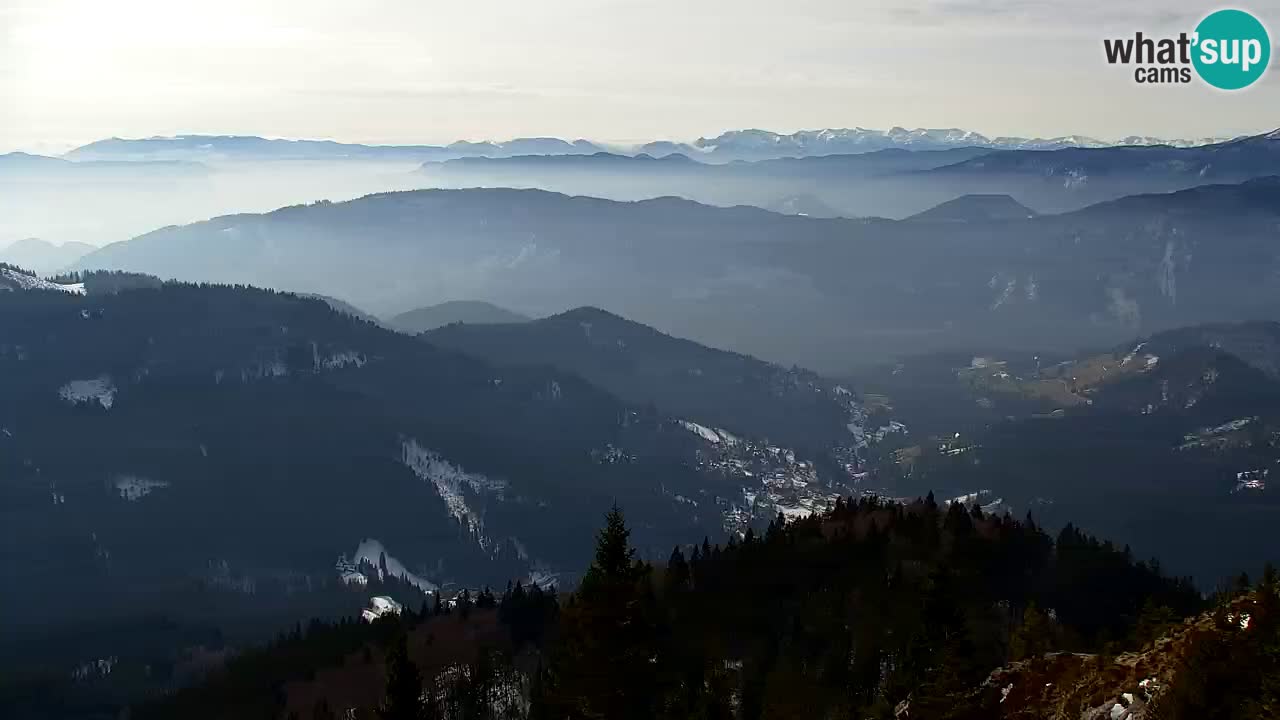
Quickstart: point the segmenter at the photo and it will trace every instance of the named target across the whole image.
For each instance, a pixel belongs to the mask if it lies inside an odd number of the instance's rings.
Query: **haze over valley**
[[[1053,351],[1106,346],[1145,333],[1201,322],[1268,318],[1275,295],[1273,254],[1275,181],[1268,175],[1280,146],[1275,133],[1210,145],[994,151],[967,147],[938,150],[881,150],[859,154],[708,164],[675,154],[664,158],[594,153],[458,159],[431,163],[402,177],[462,175],[456,190],[427,189],[376,194],[345,201],[322,200],[263,213],[242,213],[151,231],[88,253],[62,268],[126,270],[186,281],[245,284],[336,297],[383,318],[454,300],[483,300],[529,316],[543,316],[589,304],[692,339],[834,374],[901,355],[966,347]],[[859,204],[899,218],[865,217],[835,209]]]
[[[927,184],[901,181],[901,174],[943,167],[1000,150],[1094,149],[1117,146],[1197,148],[1224,142],[1232,138],[1173,140],[1132,136],[1108,142],[1080,136],[1049,138],[990,138],[967,130],[844,129],[781,134],[758,130],[734,131],[688,143],[660,141],[626,144],[550,138],[520,138],[503,142],[458,142],[445,145],[379,146],[238,136],[185,136],[102,140],[83,145],[56,157],[22,152],[0,154],[0,244],[33,237],[56,243],[79,242],[100,245],[121,241],[165,225],[186,224],[229,213],[263,212],[298,203],[348,200],[376,192],[437,187],[532,187],[618,199],[645,199],[672,193],[717,205],[750,204],[787,212],[797,198],[814,198],[831,206],[815,214],[905,216],[950,198],[955,184],[950,178]],[[1076,207],[1123,191],[1114,185],[1041,201],[1047,208]],[[1171,166],[1185,157],[1199,169],[1218,160],[1212,153],[1163,155],[1158,151],[1144,156]],[[1216,177],[1246,177],[1257,171],[1214,167]],[[1144,187],[1184,187],[1192,183],[1164,177]],[[1003,177],[993,183],[1016,189],[1017,183]],[[1061,171],[1097,171],[1086,165]],[[904,184],[914,191],[900,198]]]

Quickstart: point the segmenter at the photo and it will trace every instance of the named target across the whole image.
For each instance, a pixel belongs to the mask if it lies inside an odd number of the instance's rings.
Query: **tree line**
[[[931,496],[903,505],[867,498],[839,503],[827,514],[789,521],[779,516],[765,531],[674,548],[664,564],[640,560],[621,510],[608,513],[589,568],[573,592],[563,596],[534,587],[510,586],[503,594],[461,598],[455,608],[434,600],[403,616],[374,623],[372,646],[386,669],[377,706],[348,708],[323,696],[310,708],[289,710],[299,720],[345,715],[391,720],[660,718],[755,719],[835,717],[998,718],[999,694],[982,684],[994,668],[1056,652],[1093,653],[1108,657],[1140,646],[1183,617],[1202,611],[1207,602],[1188,580],[1168,577],[1155,565],[1070,526],[1051,537],[1030,517],[1020,520],[955,503],[939,504]],[[478,640],[464,660],[439,664],[423,646],[452,624],[473,622],[488,612],[502,629],[502,640]],[[287,699],[278,692],[261,717],[282,717]],[[326,665],[304,662],[276,680],[311,673]],[[192,717],[227,717],[214,703]],[[323,647],[335,633],[321,628],[313,641]],[[222,681],[246,672],[233,660]]]

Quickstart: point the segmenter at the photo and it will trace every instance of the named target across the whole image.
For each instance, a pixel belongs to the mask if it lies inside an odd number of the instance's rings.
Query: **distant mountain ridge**
[[[1280,130],[1270,133],[1243,137],[1220,142],[1183,147],[1159,145],[1112,147],[1065,147],[1046,152],[1019,149],[972,158],[941,168],[937,172],[958,173],[973,170],[1012,172],[1022,170],[1047,171],[1056,176],[1083,182],[1091,177],[1126,172],[1142,172],[1150,174],[1175,170],[1185,173],[1214,173],[1219,175],[1243,168],[1264,174],[1274,171],[1276,157],[1280,155]]]
[[[1280,164],[1280,131],[1213,144],[1182,148],[1159,146],[1100,148],[1077,147],[1048,151],[1014,150],[992,153],[913,174],[908,181],[964,188],[973,193],[1007,193],[1041,212],[1061,212],[1128,195],[1170,192],[1211,184],[1237,183],[1275,175]]]
[[[576,156],[477,157],[425,163],[420,171],[430,183],[443,187],[522,187],[629,201],[672,194],[712,205],[744,204],[820,216],[905,218],[965,194],[1007,195],[1038,213],[1065,213],[1096,203],[1136,194],[1170,192],[1211,183],[1235,183],[1276,173],[1280,156],[1280,132],[1185,148],[1162,145],[1028,149],[974,146],[942,147],[928,146],[865,148],[851,155],[773,151],[773,143],[764,143],[764,155],[722,158],[691,147],[660,157],[658,151],[633,156],[611,153]],[[791,210],[781,198],[805,197],[815,212]]]
[[[937,350],[960,338],[1050,350],[1105,345],[1168,328],[1221,320],[1272,319],[1279,294],[1274,245],[1280,178],[1261,178],[1240,184],[1204,186],[1178,192],[1127,197],[1066,214],[954,223],[824,219],[782,215],[751,207],[712,207],[676,198],[621,202],[511,189],[426,190],[374,195],[344,203],[321,203],[164,229],[98,250],[78,263],[86,268],[124,269],[171,278],[280,287],[342,297],[376,314],[461,297],[479,297],[537,314],[583,305],[605,307],[678,336],[832,373],[889,355]]]
[[[342,160],[346,159],[375,160],[422,161],[477,156],[501,157],[526,154],[585,154],[603,151],[602,147],[585,140],[567,141],[556,138],[519,138],[504,142],[478,142],[460,141],[447,145],[375,145],[339,142],[330,140],[274,139],[252,136],[182,135],[133,139],[113,138],[96,141],[69,151],[64,157],[73,160],[118,160],[127,161],[187,159],[257,161],[280,160]]]
[[[942,149],[956,147],[979,147],[995,149],[1049,150],[1070,147],[1106,147],[1136,145],[1164,145],[1187,147],[1218,142],[1228,138],[1166,139],[1143,136],[1131,136],[1112,142],[1077,135],[1048,138],[990,137],[972,131],[955,128],[937,129],[893,127],[887,130],[876,130],[856,127],[799,131],[788,135],[759,129],[729,131],[715,137],[699,139],[690,144],[661,141],[642,145],[639,150],[653,154],[680,152],[735,159],[758,159],[774,157],[799,157],[834,154],[859,153],[894,147],[913,149]]]
[[[455,323],[472,324],[490,324],[521,323],[529,321],[530,317],[487,302],[479,301],[446,301],[446,302],[401,313],[390,318],[386,323],[394,329],[413,334],[424,332]]]
[[[1000,194],[970,194],[951,200],[912,216],[907,220],[931,222],[965,222],[1022,219],[1033,217],[1038,214],[1008,195]]]
[[[193,134],[144,138],[107,138],[72,149],[64,157],[77,160],[212,159],[241,160],[298,159],[416,159],[420,161],[468,157],[508,157],[518,155],[589,154],[622,147],[614,143],[544,137],[521,137],[506,141],[459,141],[443,145],[418,144],[382,145],[319,140],[269,138],[250,136]],[[719,161],[861,153],[893,147],[913,150],[967,147],[1044,150],[1071,147],[1106,147],[1128,145],[1165,145],[1187,147],[1222,141],[1227,138],[1166,139],[1134,135],[1113,142],[1077,135],[1046,138],[991,137],[964,129],[895,128],[876,130],[857,127],[799,131],[787,134],[757,129],[731,130],[714,137],[702,137],[690,143],[660,139],[634,146],[630,151],[661,157],[675,153]]]
[[[101,158],[79,158],[55,157],[17,152],[0,154],[0,182],[10,181],[11,177],[23,182],[33,179],[57,178],[75,174],[84,177],[93,175],[110,177],[114,175],[122,178],[133,171],[144,170],[180,177],[200,177],[207,174],[208,169],[197,162],[184,158],[162,159],[141,159],[133,160],[107,157]]]
[[[85,243],[71,242],[56,244],[35,238],[25,238],[0,248],[0,261],[8,262],[44,274],[53,273],[66,267],[85,255],[98,249],[94,246]]]

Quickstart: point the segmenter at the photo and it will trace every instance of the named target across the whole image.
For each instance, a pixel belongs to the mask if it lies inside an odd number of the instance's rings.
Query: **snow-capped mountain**
[[[898,127],[882,130],[855,127],[805,130],[787,134],[758,129],[733,130],[714,137],[702,137],[690,144],[659,141],[642,146],[639,151],[657,155],[680,152],[719,161],[862,153],[891,148],[918,150],[934,150],[961,147],[977,147],[997,149],[1050,150],[1072,147],[1093,148],[1132,145],[1168,145],[1178,147],[1190,147],[1219,142],[1228,138],[1166,139],[1143,136],[1131,136],[1115,141],[1107,141],[1081,135],[1072,135],[1047,138],[1006,136],[990,137],[973,131],[957,128],[921,128],[909,129]]]
[[[63,158],[76,161],[153,161],[157,160],[236,161],[309,160],[419,161],[478,156],[495,157],[536,154],[588,154],[602,151],[603,147],[585,140],[568,141],[557,138],[517,138],[507,141],[458,141],[448,145],[375,145],[318,140],[268,138],[253,136],[178,135],[143,138],[110,138],[93,142],[69,151]]]
[[[502,141],[458,141],[444,145],[377,145],[318,140],[269,138],[253,136],[178,135],[143,138],[107,138],[70,150],[62,158],[77,161],[174,161],[359,160],[434,161],[471,157],[503,158],[531,155],[587,155],[607,151],[612,144],[584,139],[570,140],[552,137],[525,137]],[[1136,135],[1110,141],[1079,135],[1040,137],[989,136],[961,128],[905,128],[896,126],[885,130],[858,127],[803,130],[788,134],[760,129],[731,130],[714,137],[703,137],[689,143],[659,139],[633,148],[633,152],[660,157],[678,153],[719,161],[864,153],[889,148],[932,150],[963,147],[1052,150],[1070,147],[1104,147],[1128,145],[1166,145],[1188,147],[1220,142],[1229,138],[1168,139]]]

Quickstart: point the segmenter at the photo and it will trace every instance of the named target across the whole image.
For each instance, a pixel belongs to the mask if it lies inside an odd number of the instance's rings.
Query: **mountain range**
[[[640,151],[655,154],[674,152],[695,153],[718,159],[758,159],[859,153],[895,147],[916,150],[932,150],[957,147],[977,147],[999,149],[1051,150],[1071,147],[1100,147],[1163,145],[1186,147],[1219,142],[1226,138],[1176,139],[1169,140],[1144,136],[1131,136],[1115,141],[1105,141],[1078,135],[1049,138],[988,137],[976,132],[954,128],[936,129],[894,127],[887,130],[855,128],[811,130],[785,134],[756,129],[729,131],[715,137],[701,138],[689,144],[661,141],[640,146]]]
[[[912,151],[899,148],[871,151],[861,154],[741,161],[718,164],[696,160],[685,154],[671,154],[661,157],[607,153],[578,156],[522,156],[507,158],[468,158],[423,164],[419,174],[430,185],[452,188],[491,187],[531,188],[619,200],[640,200],[673,195],[710,204],[728,206],[743,204],[786,211],[788,199],[805,198],[797,209],[818,209],[817,216],[836,217],[874,214],[894,216],[902,213],[900,206],[914,211],[953,197],[947,187],[920,187],[910,192],[896,191],[893,202],[876,202],[883,194],[876,189],[903,173],[935,169],[991,153],[988,149],[963,147],[943,150]]]
[[[163,229],[95,252],[78,261],[79,268],[121,269],[186,280],[257,285],[340,297],[381,317],[461,297],[485,299],[529,316],[547,315],[582,305],[600,306],[681,337],[830,373],[901,354],[975,345],[1059,351],[1117,343],[1135,335],[1209,321],[1269,319],[1278,293],[1274,237],[1280,180],[1264,177],[1248,182],[1129,197],[1062,214],[946,222],[823,219],[781,215],[750,207],[715,208],[671,197],[623,203],[530,190],[431,190],[375,195],[344,203],[320,203]]]
[[[648,152],[582,141],[534,138],[501,143],[456,143],[450,146],[377,146],[240,137],[204,136],[100,141],[57,158],[12,153],[0,157],[0,238],[38,237],[55,243],[78,242],[100,245],[139,235],[158,227],[195,222],[226,213],[260,212],[317,200],[344,201],[373,193],[424,188],[519,187],[624,200],[677,196],[723,207],[743,204],[812,217],[908,217],[964,194],[1007,194],[1038,213],[1064,212],[1132,194],[1172,191],[1210,182],[1237,182],[1272,173],[1275,134],[1198,146],[1068,147],[1057,150],[1025,150],[1023,145],[906,144],[827,149],[841,153],[779,151],[778,156],[749,155],[746,159],[694,147],[648,148]]]
[[[663,552],[677,539],[764,526],[780,512],[800,516],[824,509],[839,492],[849,492],[860,449],[866,446],[858,400],[814,376],[676,340],[619,319],[598,324],[602,339],[619,330],[641,340],[625,354],[643,369],[698,363],[684,370],[686,401],[659,388],[651,372],[596,385],[570,370],[571,362],[493,363],[335,311],[319,299],[242,287],[166,285],[82,294],[40,289],[0,293],[0,447],[0,498],[5,518],[0,600],[4,612],[22,612],[26,628],[61,628],[79,617],[73,588],[95,593],[96,619],[132,617],[177,604],[174,621],[199,619],[203,591],[227,600],[227,613],[262,618],[290,599],[337,583],[333,562],[340,556],[390,562],[421,589],[503,582],[515,576],[543,583],[580,566],[595,516],[614,502],[626,504],[641,529],[634,539],[649,553]],[[824,430],[821,436],[787,435],[788,422]],[[575,314],[539,323],[582,331]],[[49,561],[34,567],[23,560],[33,546]],[[437,333],[506,326],[454,324]],[[578,367],[586,374],[595,361],[588,355]]]
[[[1037,212],[1056,213],[1080,209],[1090,204],[1141,193],[1169,192],[1204,184],[1238,182],[1274,174],[1280,145],[1280,131],[1231,141],[1193,146],[1071,147],[1033,150],[969,146],[921,149],[888,148],[860,153],[734,161],[721,164],[689,160],[704,157],[696,152],[664,156],[603,154],[569,157],[472,158],[423,164],[421,174],[432,184],[445,187],[522,187],[629,201],[671,194],[714,205],[748,204],[773,209],[786,209],[786,198],[805,197],[809,208],[820,202],[818,213],[827,216],[904,218],[965,194],[1008,195]]]
[[[80,161],[21,153],[0,154],[0,242],[33,237],[57,245],[99,244],[135,234],[151,227],[164,217],[187,217],[180,209],[192,203],[200,204],[215,194],[218,176],[205,164],[188,160],[127,162],[118,160]],[[41,271],[61,269],[41,267]]]
[[[132,178],[161,175],[175,179],[204,176],[209,170],[200,163],[185,159],[174,159],[135,161],[131,159],[106,158],[100,159],[73,159],[14,152],[0,155],[0,183],[27,182],[34,180],[51,180],[72,179],[82,181],[95,181],[110,180],[124,182]]]
[[[911,517],[930,512],[949,534],[970,523],[1009,540],[1013,515],[1033,514],[1019,538],[1072,522],[1133,546],[1101,545],[1068,526],[1058,538],[1060,562],[1043,565],[1059,580],[1035,587],[1064,622],[1096,633],[1130,626],[1161,565],[1207,582],[1262,562],[1275,541],[1277,506],[1266,491],[1280,430],[1279,327],[1275,322],[1190,326],[1030,370],[993,353],[952,369],[950,382],[976,395],[932,397],[934,405],[987,399],[1001,413],[955,432],[931,430],[905,392],[929,392],[908,363],[893,369],[894,387],[855,377],[844,383],[680,339],[594,307],[516,323],[453,323],[415,337],[390,331],[315,298],[245,287],[139,283],[127,290],[94,276],[84,295],[42,285],[0,294],[0,498],[7,540],[0,548],[0,611],[25,618],[6,633],[0,664],[38,657],[41,666],[100,669],[96,657],[124,668],[194,642],[225,643],[210,627],[248,639],[299,614],[341,615],[364,587],[425,607],[427,594],[519,579],[535,584],[570,583],[588,559],[594,519],[613,503],[625,506],[640,556],[656,559],[697,537],[733,537],[729,549],[829,525],[833,517],[907,555],[930,538]],[[1069,570],[1089,556],[1110,569],[1086,576]],[[928,488],[954,504],[909,499]],[[93,619],[84,618],[84,592],[94,597]],[[1134,564],[1133,555],[1160,557],[1160,565]],[[1197,597],[1187,586],[1168,584],[1178,597]],[[817,532],[800,548],[841,535]],[[836,505],[836,498],[857,493],[859,503]],[[779,217],[747,209],[747,218]]]
[[[556,138],[519,138],[504,142],[480,142],[460,141],[444,146],[422,145],[369,145],[320,140],[269,139],[255,136],[183,135],[179,136],[133,139],[113,138],[96,141],[69,151],[64,157],[75,161],[152,161],[193,160],[212,162],[226,161],[326,160],[403,161],[422,161],[455,157],[484,156],[498,157],[533,154],[570,154],[600,152],[602,147],[584,140],[570,142]]]
[[[317,159],[415,159],[419,161],[457,157],[504,157],[524,155],[588,154],[622,146],[612,143],[542,137],[518,138],[507,141],[459,141],[445,145],[376,145],[317,140],[270,139],[256,136],[183,135],[134,139],[112,138],[96,141],[69,151],[64,157],[75,160],[225,160],[243,161]],[[1111,142],[1083,136],[1063,136],[1051,138],[990,137],[962,129],[907,129],[896,127],[885,130],[858,128],[811,130],[786,134],[756,129],[728,131],[714,137],[704,137],[691,142],[657,141],[636,145],[633,152],[661,156],[677,153],[699,156],[714,162],[861,153],[889,148],[931,150],[961,147],[1044,150],[1071,147],[1095,147],[1163,145],[1186,147],[1219,142],[1226,138],[1168,139],[1135,135]]]

